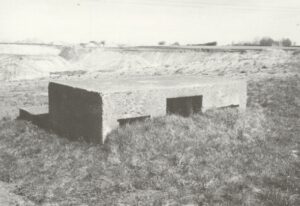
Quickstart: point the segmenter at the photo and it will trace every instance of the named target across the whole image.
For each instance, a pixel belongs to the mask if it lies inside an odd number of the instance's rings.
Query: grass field
[[[248,82],[248,107],[246,113],[239,114],[233,109],[214,110],[201,114],[196,114],[190,118],[171,116],[156,118],[145,122],[127,126],[114,131],[109,135],[107,144],[103,146],[69,141],[42,130],[27,122],[14,120],[11,116],[3,115],[0,124],[0,180],[16,185],[14,193],[25,197],[38,205],[228,205],[258,205],[293,206],[300,205],[300,162],[299,158],[300,126],[300,76],[295,74],[283,76],[259,78]],[[46,99],[28,97],[29,104],[44,101]],[[19,98],[25,95],[17,95],[8,99],[7,105]],[[43,90],[42,86],[38,89]]]
[[[30,80],[0,83],[0,180],[14,186],[13,192],[37,205],[170,205],[233,205],[300,206],[300,162],[299,158],[300,126],[300,77],[299,72],[300,60],[296,51],[291,58],[278,51],[278,63],[272,52],[270,57],[255,56],[259,61],[255,63],[254,56],[249,54],[250,59],[238,67],[231,59],[227,61],[218,57],[209,62],[211,67],[222,66],[226,62],[230,64],[229,69],[222,70],[226,75],[235,74],[248,76],[248,100],[247,111],[241,115],[234,109],[211,110],[203,114],[196,114],[189,118],[170,116],[158,118],[120,128],[109,135],[107,144],[103,146],[77,142],[71,142],[54,134],[49,133],[27,122],[16,120],[18,107],[48,104],[47,89],[48,79]],[[168,59],[173,62],[174,57]],[[188,67],[183,72],[189,71]],[[286,58],[280,58],[282,54]]]

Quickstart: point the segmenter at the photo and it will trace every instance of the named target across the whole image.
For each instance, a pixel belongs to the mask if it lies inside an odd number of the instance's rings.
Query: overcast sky
[[[222,44],[234,42],[252,40],[256,37],[270,36],[276,39],[287,37],[300,44],[300,0],[0,0],[0,41],[14,41],[28,39],[38,39],[44,41],[86,42],[91,40],[135,44],[156,44],[159,40],[164,40],[170,43],[176,42],[183,43],[200,43],[210,41],[217,41]]]

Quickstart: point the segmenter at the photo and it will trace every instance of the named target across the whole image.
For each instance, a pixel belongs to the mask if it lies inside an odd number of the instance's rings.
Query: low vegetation
[[[279,40],[275,40],[270,37],[265,37],[261,38],[256,38],[254,41],[250,42],[245,42],[233,43],[233,45],[238,46],[280,46],[287,47],[296,46],[296,43],[291,41],[289,38],[283,38]]]
[[[300,78],[297,74],[293,76],[266,78],[248,82],[248,108],[245,114],[240,114],[234,109],[213,110],[187,118],[172,116],[157,118],[144,122],[126,126],[112,132],[104,146],[70,141],[48,133],[27,122],[15,120],[9,117],[2,118],[0,125],[0,180],[17,185],[14,193],[25,197],[39,205],[47,203],[62,205],[262,205],[293,206],[300,205],[299,189],[300,185],[299,137],[300,101]]]

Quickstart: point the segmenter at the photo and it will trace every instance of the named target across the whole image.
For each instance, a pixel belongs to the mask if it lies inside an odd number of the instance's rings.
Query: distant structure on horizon
[[[214,42],[210,42],[198,44],[187,44],[187,46],[217,46],[217,42],[215,40]]]

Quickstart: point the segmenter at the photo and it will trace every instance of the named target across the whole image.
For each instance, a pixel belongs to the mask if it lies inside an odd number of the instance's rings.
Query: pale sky
[[[269,36],[275,39],[286,37],[300,44],[300,0],[0,0],[0,41],[15,41],[27,39],[38,39],[45,42],[56,41],[73,42],[73,43],[104,40],[111,42],[137,44],[155,44],[162,39],[168,43],[178,42],[183,44],[190,43],[201,43],[211,41],[217,41],[221,44],[242,41],[250,41],[257,37]]]

